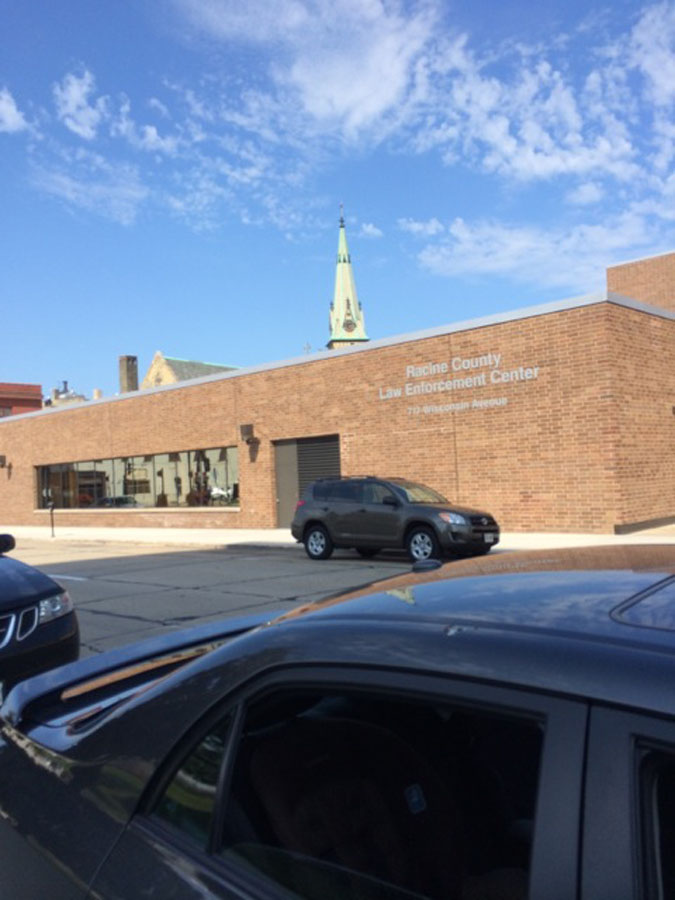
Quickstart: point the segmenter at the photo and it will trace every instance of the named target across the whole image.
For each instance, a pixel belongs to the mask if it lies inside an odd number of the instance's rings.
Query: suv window
[[[270,695],[249,709],[229,784],[221,856],[255,871],[306,900],[347,898],[382,900],[394,898],[525,897],[543,731],[534,720],[441,704],[360,692],[286,691]]]
[[[396,484],[397,488],[402,491],[407,501],[411,503],[448,503],[449,501],[441,494],[425,485],[404,481],[398,481]]]
[[[311,496],[316,500],[324,500],[328,498],[331,486],[332,486],[333,482],[318,481],[314,484],[311,490]]]
[[[329,488],[325,499],[354,502],[361,502],[363,483],[359,481],[349,480],[329,482]]]
[[[385,496],[396,500],[395,496],[391,489],[386,485],[380,482],[366,482],[364,485],[364,500],[366,503],[379,504],[383,504]]]

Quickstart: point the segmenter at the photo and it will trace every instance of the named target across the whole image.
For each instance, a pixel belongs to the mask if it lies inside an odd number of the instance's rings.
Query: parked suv
[[[50,577],[37,569],[4,555],[15,547],[13,535],[0,534],[0,685],[6,692],[14,683],[37,673],[78,659],[80,644],[78,623],[71,599],[66,591]]]
[[[304,545],[309,558],[320,560],[329,558],[334,548],[355,548],[362,557],[370,558],[385,548],[404,548],[415,561],[441,557],[443,553],[462,556],[486,554],[499,540],[499,525],[489,513],[456,506],[430,487],[399,478],[382,479],[374,477],[337,477],[317,480],[307,487],[297,505],[291,528],[293,536]]]

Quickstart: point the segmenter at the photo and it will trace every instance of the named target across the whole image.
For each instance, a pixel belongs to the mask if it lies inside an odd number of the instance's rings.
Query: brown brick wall
[[[343,474],[404,475],[430,484],[459,503],[491,510],[506,530],[611,531],[615,525],[675,514],[675,476],[668,456],[673,445],[675,372],[666,371],[675,343],[675,323],[609,303],[601,303],[343,355],[330,354],[298,364],[76,408],[0,423],[0,450],[12,463],[12,470],[0,470],[0,521],[5,524],[46,523],[47,513],[34,511],[36,465],[239,444],[241,510],[211,509],[103,511],[56,511],[60,523],[78,525],[272,527],[276,525],[274,440],[340,433]],[[499,372],[539,367],[537,379],[490,384],[487,366],[467,374],[486,373],[487,386],[426,395],[380,399],[380,392],[452,377],[460,373],[416,378],[406,376],[406,366],[480,357],[500,353]],[[426,407],[492,399],[506,400],[506,406],[424,413]],[[261,442],[254,456],[239,438],[239,424],[252,423]]]
[[[675,346],[675,322],[619,307],[610,309],[608,334],[614,371],[612,390],[616,405],[616,418],[610,426],[614,443],[619,499],[616,518],[619,525],[670,517],[675,514],[675,370],[673,364],[673,350]]]
[[[664,255],[622,264],[607,269],[607,291],[619,293],[645,303],[661,307],[675,312],[675,253],[669,253]]]

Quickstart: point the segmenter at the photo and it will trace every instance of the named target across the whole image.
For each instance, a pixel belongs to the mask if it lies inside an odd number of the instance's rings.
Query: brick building
[[[58,520],[66,525],[269,527],[287,524],[303,483],[321,473],[401,475],[426,482],[457,502],[490,510],[505,529],[612,532],[675,520],[675,254],[609,269],[607,292],[244,369],[60,409],[48,410],[0,421],[0,454],[13,464],[11,479],[0,470],[0,503],[4,524],[46,524],[48,503],[55,503]]]
[[[17,415],[41,409],[43,404],[41,385],[17,383],[0,383],[0,418]]]

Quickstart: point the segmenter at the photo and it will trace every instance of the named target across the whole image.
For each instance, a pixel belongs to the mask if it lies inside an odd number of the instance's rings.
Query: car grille
[[[38,622],[38,610],[35,606],[22,611],[18,615],[18,624],[16,638],[19,642],[28,637],[37,626]]]
[[[21,641],[28,637],[37,627],[39,619],[38,606],[33,606],[15,613],[11,613],[0,616],[0,649],[6,647],[12,640]]]
[[[16,618],[14,614],[0,616],[0,648],[6,646],[12,638]]]
[[[473,532],[481,534],[487,532],[494,532],[499,530],[495,519],[489,515],[472,515],[469,517]]]

